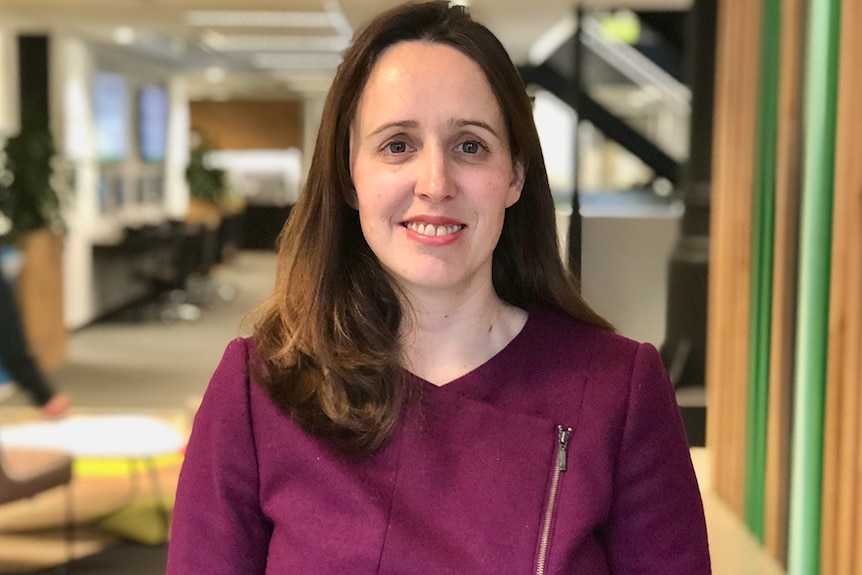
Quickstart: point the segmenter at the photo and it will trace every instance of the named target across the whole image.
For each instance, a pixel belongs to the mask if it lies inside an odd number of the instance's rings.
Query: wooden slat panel
[[[837,115],[837,91],[840,24],[840,0],[820,0],[809,4],[804,113],[805,143],[800,225],[799,284],[795,367],[790,501],[788,535],[788,570],[795,575],[819,575],[822,506],[825,399],[828,346],[832,222]]]
[[[708,318],[707,379],[708,400],[707,443],[712,458],[713,484],[718,495],[741,517],[743,511],[746,393],[748,367],[751,211],[758,75],[758,61],[751,56],[758,52],[760,17],[759,3],[746,0],[720,0],[718,7],[712,199]]]
[[[770,357],[765,514],[765,545],[770,554],[782,564],[786,564],[789,485],[790,426],[792,407],[793,360],[795,331],[796,282],[798,252],[798,229],[801,134],[800,124],[804,34],[803,20],[804,0],[782,0],[782,21],[779,100],[776,167],[775,246],[772,318]]]
[[[836,151],[831,293],[824,462],[823,514],[821,535],[821,572],[836,575],[856,575],[862,571],[862,498],[859,492],[862,481],[862,425],[859,420],[862,413],[862,360],[862,212],[862,164],[859,160],[859,152],[862,148],[862,109],[858,104],[858,96],[862,91],[862,75],[858,63],[862,57],[862,37],[856,28],[862,19],[862,3],[853,0],[843,2],[838,100],[838,121]]]
[[[768,408],[772,326],[773,284],[775,237],[776,168],[780,69],[781,0],[761,0],[762,12],[761,26],[758,121],[753,199],[752,240],[752,278],[748,394],[747,451],[745,477],[746,499],[745,520],[750,530],[761,542],[765,538],[765,520]]]

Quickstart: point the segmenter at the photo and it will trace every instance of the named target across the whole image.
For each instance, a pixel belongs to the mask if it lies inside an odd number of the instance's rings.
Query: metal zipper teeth
[[[558,447],[548,500],[544,515],[536,569],[536,575],[544,575],[546,568],[551,526],[555,509],[558,489],[561,475],[567,468],[567,453],[568,443],[572,432],[572,428],[565,428],[561,425],[557,425],[556,432]]]

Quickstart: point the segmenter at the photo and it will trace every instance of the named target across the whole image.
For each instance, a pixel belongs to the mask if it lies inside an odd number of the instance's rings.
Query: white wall
[[[611,194],[583,198],[581,206],[582,219],[582,293],[586,301],[600,314],[611,322],[622,335],[660,347],[664,340],[666,319],[668,266],[679,235],[682,212],[682,205],[650,199],[649,192],[619,192],[617,197]]]
[[[17,73],[17,52],[15,46],[15,36],[12,30],[0,25],[0,141],[11,135],[15,134],[18,130]]]
[[[576,146],[580,146],[579,156],[581,163],[579,189],[593,192],[580,194],[582,225],[582,246],[581,263],[582,293],[586,301],[600,314],[611,322],[622,335],[660,347],[665,336],[668,265],[679,234],[682,207],[645,192],[615,192],[614,188],[629,188],[633,182],[644,181],[643,165],[616,145],[610,144],[593,128],[583,124],[576,139],[576,115],[572,109],[549,93],[540,90],[535,93],[534,114],[552,189],[557,200],[557,231],[562,254],[567,257]]]
[[[138,59],[121,51],[96,47],[72,35],[54,34],[51,39],[51,114],[57,149],[63,159],[60,170],[68,188],[61,191],[67,228],[64,256],[64,305],[66,326],[73,329],[85,325],[104,313],[141,295],[142,288],[121,265],[98,266],[94,258],[94,245],[116,243],[122,239],[124,227],[182,218],[188,210],[188,192],[184,172],[188,157],[188,105],[183,82],[167,67]],[[115,165],[107,166],[99,164],[93,106],[92,81],[97,70],[123,74],[129,87],[130,107],[137,87],[146,83],[157,83],[168,87],[170,104],[167,157],[163,165],[146,165],[130,154],[130,158]],[[164,197],[158,202],[142,204],[131,203],[105,213],[99,208],[99,179],[105,172],[122,179],[131,191],[141,177],[155,182],[160,177],[164,183]],[[134,111],[128,131],[130,141],[135,139]],[[129,141],[129,150],[136,150],[135,142]]]
[[[92,60],[84,42],[68,37],[57,37],[52,40],[53,83],[52,100],[55,139],[58,151],[66,159],[70,194],[64,197],[64,217],[67,227],[64,249],[64,319],[67,327],[75,328],[87,322],[94,312],[96,305],[92,279],[93,267],[91,236],[96,225],[96,204],[94,192],[98,176],[98,169],[94,162],[95,136],[92,128],[93,120],[89,79],[92,72]]]
[[[185,176],[185,169],[189,162],[190,148],[190,108],[187,93],[186,84],[182,77],[174,76],[169,83],[170,115],[169,119],[167,156],[165,166],[165,202],[164,206],[167,216],[173,219],[182,219],[188,210],[190,194]]]
[[[576,149],[575,133],[577,118],[575,112],[568,106],[550,93],[539,89],[534,95],[534,119],[539,135],[551,189],[556,193],[570,194],[574,187],[574,170],[573,166]]]

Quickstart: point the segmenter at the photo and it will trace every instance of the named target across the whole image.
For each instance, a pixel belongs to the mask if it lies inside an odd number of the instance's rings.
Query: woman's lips
[[[406,228],[420,235],[431,237],[440,237],[454,234],[467,227],[462,224],[436,224],[417,221],[410,221],[403,224]]]
[[[410,237],[424,244],[435,246],[443,246],[453,242],[460,237],[460,233],[468,226],[451,218],[441,216],[423,215],[409,218],[401,223]]]

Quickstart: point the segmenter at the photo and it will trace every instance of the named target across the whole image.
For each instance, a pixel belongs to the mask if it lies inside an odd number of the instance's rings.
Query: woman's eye
[[[479,142],[473,141],[466,141],[459,145],[460,150],[467,154],[477,154],[481,152],[483,148]]]
[[[389,143],[385,146],[385,150],[389,153],[396,154],[400,154],[406,152],[408,148],[406,143],[401,141],[394,141]]]

